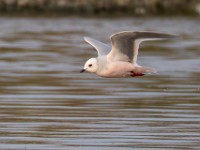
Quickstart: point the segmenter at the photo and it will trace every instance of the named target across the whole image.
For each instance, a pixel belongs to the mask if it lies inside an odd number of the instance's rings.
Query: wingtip
[[[179,35],[172,35],[172,38],[178,39],[176,38],[181,38],[181,36]]]
[[[158,36],[158,38],[165,39],[176,38],[180,38],[180,36],[178,35],[165,33],[163,32],[148,31],[120,31],[122,32],[118,32],[116,33],[111,35],[110,38],[110,39],[115,36],[125,33],[133,33],[137,35],[142,35],[143,33],[143,37],[145,34],[148,38],[148,36],[154,36],[152,38],[157,38],[155,36]]]
[[[171,34],[163,32],[159,32],[149,31],[136,31],[136,33],[145,33],[149,34],[147,33],[157,34],[163,36],[163,38],[179,38],[180,36],[175,34]]]
[[[164,33],[162,34],[166,34],[168,37],[169,38],[179,38],[181,36],[174,34],[170,34]]]
[[[82,38],[86,41],[88,41],[90,38],[91,37],[85,36]]]

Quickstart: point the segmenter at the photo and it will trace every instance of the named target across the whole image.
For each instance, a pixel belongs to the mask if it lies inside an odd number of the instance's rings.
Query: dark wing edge
[[[170,34],[154,32],[144,31],[135,31],[137,32],[131,31],[123,31],[125,32],[121,32],[111,35],[110,40],[111,38],[112,49],[110,53],[108,55],[110,59],[115,60],[126,61],[136,63],[138,54],[139,44],[144,41],[153,40],[168,39],[172,38],[176,38],[179,36]]]

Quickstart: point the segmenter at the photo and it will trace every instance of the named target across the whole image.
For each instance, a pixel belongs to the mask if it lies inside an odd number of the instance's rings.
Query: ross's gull
[[[90,44],[96,49],[98,53],[98,57],[87,60],[85,64],[83,70],[82,68],[81,73],[85,71],[93,73],[96,73],[98,76],[110,78],[131,77],[142,76],[146,74],[153,73],[157,72],[156,71],[155,69],[141,66],[137,64],[137,60],[139,45],[142,41],[153,40],[163,39],[174,38],[177,36],[163,33],[150,32],[140,31],[135,32],[131,31],[124,31],[111,35],[111,38],[110,36],[112,46],[109,45],[88,37],[84,37],[84,40]]]

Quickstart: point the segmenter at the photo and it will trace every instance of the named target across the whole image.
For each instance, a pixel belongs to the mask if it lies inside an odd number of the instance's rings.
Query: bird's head
[[[82,68],[81,73],[85,71],[95,73],[97,71],[98,67],[98,65],[97,58],[89,58],[91,59],[87,60],[85,64],[83,70]]]

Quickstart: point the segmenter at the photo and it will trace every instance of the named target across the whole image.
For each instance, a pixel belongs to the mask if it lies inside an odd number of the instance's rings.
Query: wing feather
[[[161,39],[174,38],[178,36],[163,33],[149,32],[139,32],[127,31],[123,31],[125,32],[120,32],[116,34],[115,34],[110,37],[112,45],[112,49],[108,55],[108,58],[112,60],[124,61],[134,63],[132,64],[137,64],[137,59],[139,46],[141,42],[149,40],[156,40]]]
[[[91,45],[97,50],[98,54],[98,56],[106,55],[110,52],[111,48],[111,46],[107,44],[101,42],[92,38],[88,37],[84,37],[84,40]]]

